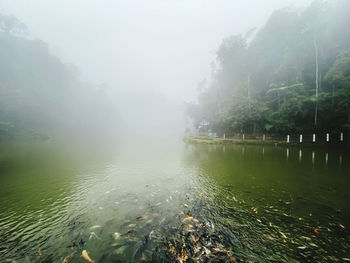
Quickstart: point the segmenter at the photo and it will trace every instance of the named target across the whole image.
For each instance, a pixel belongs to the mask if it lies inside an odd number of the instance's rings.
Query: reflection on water
[[[326,166],[328,165],[329,157],[329,153],[320,151],[318,154],[317,158],[322,160],[322,156],[320,155],[324,155],[324,162]],[[343,157],[341,152],[335,152],[335,159],[338,159],[339,168],[342,166],[343,162]],[[298,158],[301,162],[304,157],[303,158],[303,150],[299,148],[298,153]],[[312,151],[311,154],[311,162],[314,166],[315,162],[315,151]],[[286,153],[286,159],[289,160],[290,153],[290,149],[288,148],[285,149]],[[265,152],[265,150],[263,146],[262,151],[262,155],[264,158]],[[304,152],[309,152],[306,150],[305,149]],[[334,150],[333,151],[334,153]]]
[[[43,258],[49,262],[61,262],[65,256],[77,251],[71,262],[81,262],[79,255],[83,249],[88,250],[90,256],[98,262],[153,261],[155,252],[166,238],[171,239],[176,229],[182,225],[184,217],[192,216],[221,231],[232,232],[236,238],[233,252],[240,258],[257,262],[336,262],[350,253],[349,231],[350,213],[349,194],[350,178],[349,156],[347,152],[324,149],[222,145],[185,145],[178,141],[172,142],[135,142],[119,144],[59,146],[49,145],[22,145],[1,147],[0,156],[0,261],[15,259],[19,262],[37,261],[39,248]]]

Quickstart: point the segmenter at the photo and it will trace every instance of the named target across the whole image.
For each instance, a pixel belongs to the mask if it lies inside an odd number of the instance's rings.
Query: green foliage
[[[249,41],[241,36],[233,36],[224,40],[217,53],[217,61],[218,67],[214,74],[214,79],[211,85],[205,91],[200,94],[198,105],[190,106],[196,108],[196,114],[189,115],[196,121],[205,120],[210,122],[212,128],[219,132],[262,132],[281,133],[327,131],[342,130],[349,127],[350,119],[350,35],[347,30],[350,26],[350,2],[346,0],[336,0],[331,2],[319,0],[314,2],[302,12],[288,8],[276,11],[272,14],[263,28]],[[319,85],[316,93],[316,53],[319,67],[318,81]],[[315,126],[315,116],[317,106],[317,122]]]
[[[93,132],[107,128],[112,118],[116,116],[116,110],[109,101],[108,94],[108,87],[102,85],[96,86],[81,82],[77,70],[70,66],[63,64],[57,57],[50,54],[47,44],[39,40],[32,40],[23,36],[26,31],[25,26],[13,17],[0,15],[0,138],[10,138],[32,134],[72,133],[76,131]]]
[[[336,60],[333,65],[326,74],[325,79],[330,82],[338,82],[339,85],[343,86],[350,85],[350,50],[347,50],[342,52],[338,55]]]
[[[226,117],[227,122],[230,123],[233,130],[239,130],[251,132],[256,132],[257,130],[261,130],[264,126],[265,119],[265,115],[267,108],[263,104],[258,101],[252,101],[245,97],[242,96],[234,98],[230,109]]]
[[[3,31],[3,32],[15,34],[20,35],[26,35],[28,34],[26,26],[13,16],[8,16],[2,15],[0,12],[0,32]]]

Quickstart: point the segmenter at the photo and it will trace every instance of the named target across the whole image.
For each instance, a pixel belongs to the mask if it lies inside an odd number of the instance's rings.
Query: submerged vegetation
[[[286,8],[274,12],[270,17],[264,27],[257,31],[253,29],[244,36],[240,35],[231,36],[223,41],[217,53],[217,66],[213,73],[213,80],[207,88],[201,91],[197,104],[189,104],[186,111],[193,119],[197,127],[203,122],[209,122],[211,129],[221,134],[231,135],[238,132],[255,133],[259,132],[281,134],[301,132],[347,132],[350,127],[350,7],[350,2],[346,0],[337,0],[333,1],[314,1],[309,7],[302,11]]]

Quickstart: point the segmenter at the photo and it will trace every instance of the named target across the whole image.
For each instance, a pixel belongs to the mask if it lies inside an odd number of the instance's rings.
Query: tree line
[[[259,30],[254,29],[243,35],[235,35],[224,39],[217,52],[213,77],[210,83],[200,92],[197,103],[187,103],[187,113],[193,120],[197,127],[204,122],[208,122],[211,129],[219,133],[228,135],[241,132],[248,133],[270,133],[279,134],[303,132],[335,132],[346,131],[350,126],[350,0],[339,0],[327,1],[317,0],[304,10],[289,8],[280,9],[272,13],[265,25]]]
[[[12,16],[8,16],[0,14],[0,140],[24,138],[46,138],[63,135],[76,135],[80,137],[88,134],[93,135],[107,132],[114,133],[118,112],[115,105],[111,100],[108,86],[104,84],[96,85],[84,82],[80,78],[78,69],[72,65],[63,63],[59,58],[51,53],[47,44],[41,40],[31,38],[25,25]]]

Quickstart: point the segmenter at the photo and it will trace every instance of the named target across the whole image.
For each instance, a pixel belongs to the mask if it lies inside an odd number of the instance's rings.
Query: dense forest
[[[50,53],[48,45],[43,41],[31,38],[25,25],[12,16],[0,15],[0,140],[17,139],[23,138],[28,139],[45,139],[68,134],[72,136],[94,135],[108,132],[113,134],[118,116],[117,110],[110,98],[108,85],[94,85],[83,82],[80,78],[78,70],[73,65],[65,64],[57,57]]]
[[[250,133],[268,133],[279,134],[303,132],[332,132],[347,131],[350,127],[350,2],[346,0],[322,1],[314,1],[308,8],[301,10],[287,8],[276,11],[271,15],[265,25],[260,30],[252,30],[243,36],[237,35],[224,39],[218,50],[211,83],[201,91],[197,104],[187,104],[187,112],[198,128],[202,122],[209,123],[209,128],[220,134],[230,135],[241,132]]]

